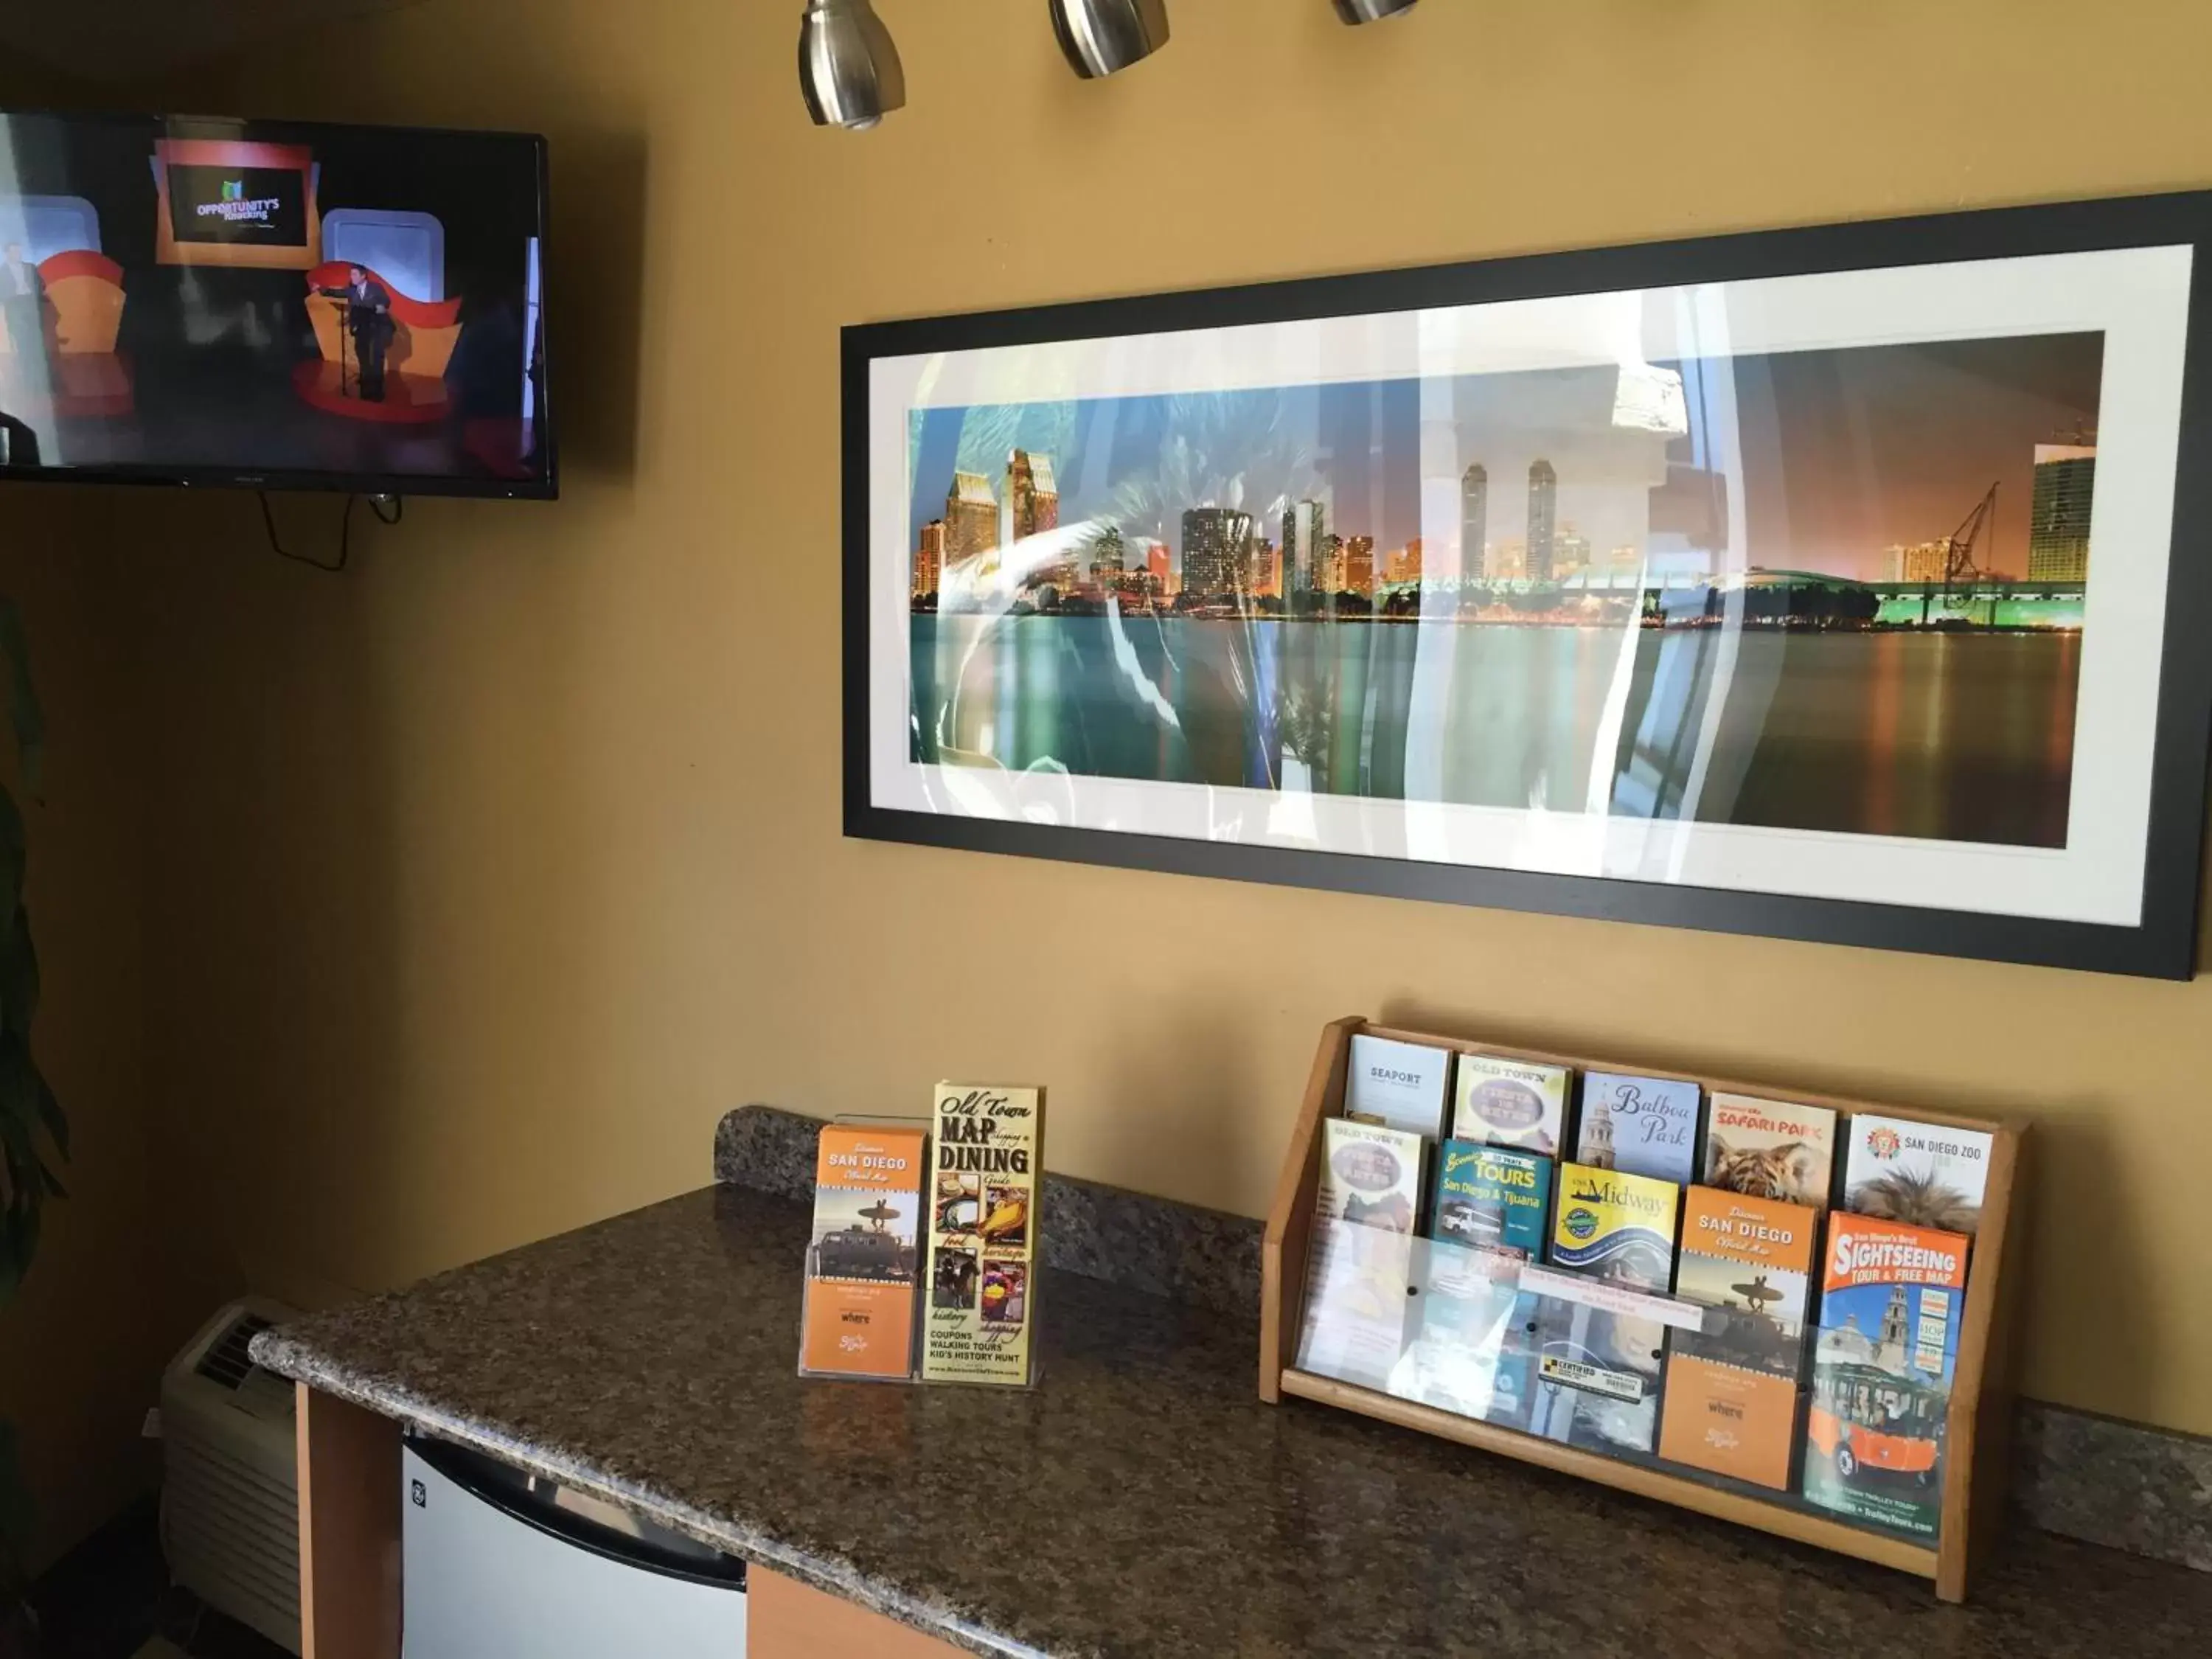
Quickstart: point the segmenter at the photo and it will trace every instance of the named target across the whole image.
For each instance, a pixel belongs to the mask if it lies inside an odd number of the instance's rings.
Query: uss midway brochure
[[[1528,1429],[1538,1435],[1595,1451],[1652,1450],[1666,1328],[1662,1320],[1630,1312],[1616,1312],[1553,1297],[1540,1297],[1535,1309],[1535,1373]],[[1570,1163],[1562,1165],[1549,1256],[1552,1263],[1613,1285],[1664,1297],[1671,1282],[1680,1188],[1671,1182]]]

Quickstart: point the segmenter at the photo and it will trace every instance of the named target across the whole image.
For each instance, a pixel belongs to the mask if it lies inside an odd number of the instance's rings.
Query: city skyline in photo
[[[2081,579],[2102,359],[2102,336],[2083,333],[1778,353],[1655,366],[1680,378],[1682,416],[1671,434],[1622,416],[1624,377],[1610,366],[1474,376],[915,410],[910,420],[909,547],[919,552],[940,533],[943,561],[1050,526],[1101,520],[1119,528],[1133,568],[1150,557],[1182,579],[1194,522],[1208,552],[1222,530],[1215,508],[1249,514],[1252,544],[1281,544],[1285,509],[1318,502],[1326,536],[1371,538],[1371,586],[1397,575],[1546,580],[1644,558],[1679,574],[1711,568],[1729,526],[1710,509],[1713,471],[1729,476],[1748,564],[1869,582],[1941,574],[1942,545],[1990,500],[1970,551],[1982,574]],[[2078,543],[2069,559],[2031,555],[2031,519],[2041,513],[2045,544],[2061,532]],[[1462,544],[1479,534],[1483,557],[1462,563]],[[2081,462],[2055,473],[2039,459]],[[1285,557],[1278,580],[1287,590],[1295,574]]]

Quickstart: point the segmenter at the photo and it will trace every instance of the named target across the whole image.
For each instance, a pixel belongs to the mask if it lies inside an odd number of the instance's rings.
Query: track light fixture
[[[1079,76],[1100,78],[1123,70],[1151,55],[1168,40],[1170,30],[1164,0],[1048,0],[1052,22],[1063,53]]]
[[[891,37],[868,0],[806,0],[798,54],[802,94],[814,123],[860,131],[876,126],[885,112],[902,107],[906,99],[902,66]]]
[[[1332,0],[1341,21],[1348,25],[1358,25],[1404,15],[1413,9],[1419,0]]]

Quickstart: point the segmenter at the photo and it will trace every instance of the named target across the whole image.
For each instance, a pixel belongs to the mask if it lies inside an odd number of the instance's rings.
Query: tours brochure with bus
[[[1802,1487],[1805,1498],[1818,1506],[1912,1535],[1932,1538],[1939,1533],[1948,1409],[1965,1301],[1970,1240],[1963,1235],[1835,1211],[1829,1217]]]
[[[917,1251],[926,1164],[925,1131],[918,1125],[833,1123],[822,1128],[817,1146],[814,1218],[807,1259],[800,1368],[802,1372],[904,1381],[913,1369]]]
[[[1837,1128],[1837,1115],[1832,1109],[1780,1102],[1729,1092],[1716,1092],[1711,1099],[1704,1149],[1704,1182],[1705,1185],[1823,1209],[1828,1204]]]
[[[1529,1150],[1556,1158],[1563,1153],[1570,1073],[1565,1066],[1463,1051],[1457,1058],[1457,1091],[1452,1131],[1453,1138]]]
[[[1672,1333],[1665,1366],[1665,1403],[1658,1450],[1677,1462],[1779,1490],[1788,1490],[1799,1391],[1806,1370],[1805,1320],[1820,1212],[1806,1206],[1698,1186],[1686,1193],[1675,1297],[1705,1309],[1701,1328]]]
[[[1860,1214],[1972,1236],[1978,1231],[1993,1144],[1991,1133],[1914,1120],[1860,1113],[1849,1119],[1850,1146],[1844,1179],[1844,1208]]]
[[[1043,1094],[1041,1089],[949,1084],[938,1085],[933,1116],[929,1267],[921,1371],[925,1381],[1021,1385],[1030,1383]]]
[[[1446,1049],[1363,1034],[1352,1036],[1343,1115],[1350,1120],[1381,1124],[1436,1139],[1443,1136],[1453,1055]]]
[[[1524,1427],[1530,1362],[1526,1343],[1513,1341],[1521,1264],[1541,1259],[1555,1165],[1539,1153],[1452,1139],[1439,1146],[1429,1225],[1432,1239],[1414,1245],[1407,1287],[1417,1299],[1407,1320],[1413,1335],[1390,1370],[1386,1389],[1394,1395],[1486,1421]]]
[[[1702,1091],[1694,1081],[1589,1072],[1583,1073],[1574,1155],[1577,1163],[1686,1185],[1698,1178],[1698,1116]]]
[[[1525,1261],[1540,1260],[1550,1205],[1553,1163],[1540,1154],[1453,1139],[1439,1147],[1431,1230],[1434,1238],[1462,1246],[1501,1253]]]

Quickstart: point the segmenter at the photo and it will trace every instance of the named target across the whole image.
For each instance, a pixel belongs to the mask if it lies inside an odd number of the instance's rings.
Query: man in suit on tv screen
[[[346,302],[345,325],[353,342],[357,368],[359,397],[365,401],[384,401],[386,350],[397,330],[391,314],[392,301],[389,291],[359,264],[349,265],[346,287],[318,290],[326,297]]]

